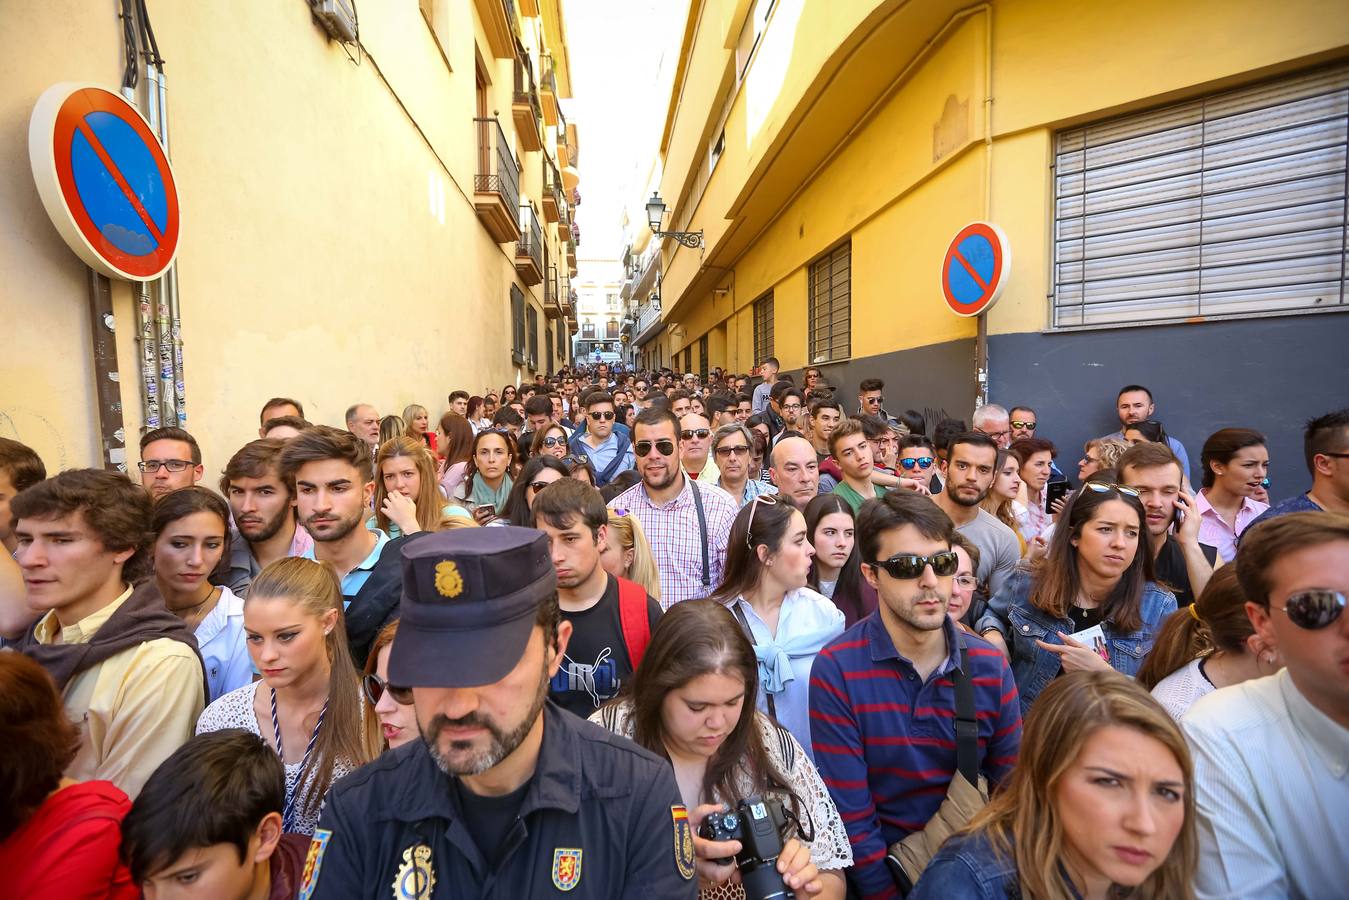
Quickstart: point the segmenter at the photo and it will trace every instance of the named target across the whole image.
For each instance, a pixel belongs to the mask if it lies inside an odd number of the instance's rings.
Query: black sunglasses
[[[942,577],[953,576],[957,570],[959,561],[956,552],[947,550],[928,556],[909,554],[900,554],[883,561],[870,563],[875,570],[883,569],[893,578],[901,580],[912,580],[920,577],[930,564],[935,575]]]
[[[1286,613],[1292,623],[1300,628],[1307,630],[1319,630],[1328,626],[1338,620],[1344,612],[1347,598],[1344,593],[1327,589],[1310,589],[1288,596],[1284,607],[1272,607]]]
[[[590,418],[595,421],[609,421],[615,419],[615,412],[611,410],[609,411],[597,411],[589,413]]]
[[[654,447],[659,454],[665,456],[670,456],[674,454],[675,446],[674,442],[668,439],[662,439],[654,441],[646,440],[638,441],[634,445],[635,454],[639,457],[645,457],[649,455]]]
[[[362,676],[362,687],[364,695],[372,706],[377,706],[386,690],[399,705],[411,705],[413,701],[412,689],[392,686],[386,682],[374,673]]]
[[[553,482],[541,481],[529,482],[528,487],[536,493],[536,494],[545,487]]]
[[[695,438],[700,439],[707,439],[711,433],[709,429],[703,428],[695,429],[682,430],[680,434],[682,440],[691,440]]]
[[[567,441],[565,438],[552,436],[548,436],[542,439],[542,446],[550,448],[560,446],[567,446]]]

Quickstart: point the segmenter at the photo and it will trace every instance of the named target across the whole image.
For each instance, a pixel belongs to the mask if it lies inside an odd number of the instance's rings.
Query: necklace
[[[328,707],[326,699],[309,740],[301,762],[296,784],[293,789],[288,789],[283,814],[283,831],[289,832],[293,830],[295,801],[299,791],[299,777],[307,768]],[[273,687],[270,697],[271,714],[277,753],[284,767],[285,763],[282,736],[278,718],[276,692]]]
[[[196,618],[196,614],[201,608],[214,599],[218,597],[220,590],[218,587],[212,589],[203,600],[195,604],[180,606],[174,606],[165,602],[168,609],[177,616],[189,622]]]

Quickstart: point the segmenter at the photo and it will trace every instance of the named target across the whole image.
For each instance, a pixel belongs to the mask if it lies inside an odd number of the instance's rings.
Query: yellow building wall
[[[962,224],[986,216],[1004,227],[1014,251],[1013,277],[988,322],[991,334],[1038,330],[1046,326],[1053,132],[1060,127],[1193,96],[1349,54],[1349,16],[1342,3],[1302,0],[1281,4],[1196,0],[1186,3],[1074,4],[1070,16],[1056,0],[1005,0],[956,22],[790,202],[734,260],[717,260],[734,268],[733,302],[728,306],[709,291],[681,300],[702,262],[697,252],[679,248],[667,257],[664,291],[687,343],[733,317],[737,334],[721,364],[743,372],[758,362],[753,359],[752,302],[770,289],[775,293],[775,351],[785,369],[807,365],[808,262],[852,235],[852,357],[859,358],[974,336],[975,323],[950,314],[940,292],[939,268],[946,245]],[[863,16],[858,5],[798,3],[780,3],[725,123],[726,145],[695,213],[691,227],[704,229],[711,248],[736,224],[728,217],[747,180],[830,54],[842,51]],[[707,98],[726,71],[725,49],[710,38],[709,7],[724,11],[738,4],[707,2],[665,158],[667,184],[681,184],[717,110]],[[992,150],[985,150],[983,102],[986,70],[992,71]],[[796,133],[790,141],[842,141],[843,134]],[[933,152],[939,132],[944,153]]]
[[[477,392],[528,376],[511,365],[509,286],[515,279],[513,244],[497,245],[474,215],[474,46],[480,44],[493,81],[489,100],[511,136],[511,64],[491,57],[469,0],[444,0],[432,20],[459,24],[440,30],[439,48],[416,3],[363,3],[360,24],[365,52],[358,67],[313,21],[304,3],[150,4],[159,44],[168,64],[171,152],[184,212],[179,266],[188,426],[202,444],[210,482],[240,445],[255,436],[261,402],[277,394],[300,398],[311,421],[341,426],[346,406],[364,400],[389,415],[416,401],[438,415],[453,387]],[[115,87],[121,82],[121,31],[112,6],[90,0],[48,0],[42,4],[6,3],[0,43],[0,210],[0,308],[5,352],[0,355],[0,433],[32,444],[53,469],[99,462],[84,268],[56,234],[38,200],[27,158],[27,120],[38,94],[57,81],[88,81]],[[130,288],[118,283],[113,292],[129,463],[134,464],[141,416],[138,360]],[[540,154],[523,156],[531,199],[537,199]],[[541,285],[524,290],[538,310],[540,354],[545,326]]]

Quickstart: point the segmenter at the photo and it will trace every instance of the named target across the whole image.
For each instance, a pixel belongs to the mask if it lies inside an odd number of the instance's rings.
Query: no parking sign
[[[942,264],[942,288],[947,304],[958,316],[971,317],[987,311],[999,298],[1010,274],[1011,252],[1006,236],[998,226],[983,222],[974,222],[961,229],[949,245]]]
[[[37,101],[30,122],[29,144],[31,165],[38,192],[55,227],[74,252],[92,268],[112,278],[146,282],[162,275],[174,259],[179,241],[179,202],[172,170],[160,144],[139,112],[119,94],[96,85],[64,83],[49,88]]]

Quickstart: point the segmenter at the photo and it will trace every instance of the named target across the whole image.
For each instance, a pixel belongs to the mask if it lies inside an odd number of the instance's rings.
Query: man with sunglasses
[[[739,507],[729,495],[711,483],[699,483],[687,475],[680,464],[681,438],[679,421],[669,409],[655,407],[638,414],[632,430],[633,450],[642,481],[610,501],[609,509],[625,509],[639,521],[654,553],[661,583],[661,604],[666,611],[678,601],[709,596],[721,582],[730,528]]]
[[[149,431],[140,438],[141,460],[138,465],[141,476],[141,484],[155,500],[175,490],[192,486],[202,479],[204,472],[200,447],[194,437],[184,429],[174,426],[166,426]]]
[[[985,597],[993,597],[1013,573],[1021,557],[1020,544],[1014,531],[980,506],[993,485],[998,449],[992,437],[978,432],[966,432],[951,439],[947,452],[947,459],[939,464],[945,479],[945,488],[931,499],[950,519],[958,530],[973,541],[980,549],[980,561],[977,572],[979,583],[986,587]]]
[[[878,416],[888,424],[892,424],[896,421],[883,409],[884,399],[883,393],[884,387],[884,382],[878,378],[863,379],[859,386],[858,402],[859,416],[870,415]]]
[[[1304,458],[1312,480],[1311,489],[1283,501],[1261,514],[1250,527],[1265,520],[1294,512],[1323,510],[1349,514],[1349,406],[1310,420],[1306,424],[1304,432]]]
[[[709,420],[704,416],[694,412],[684,415],[680,420],[680,444],[681,464],[690,477],[703,482],[715,483],[719,475],[716,464],[709,458],[712,430]]]
[[[1181,721],[1193,752],[1199,855],[1194,885],[1199,898],[1336,897],[1345,895],[1344,821],[1349,799],[1349,618],[1343,613],[1349,589],[1349,515],[1322,511],[1292,513],[1248,528],[1235,561],[1251,624],[1268,646],[1277,647],[1287,667],[1279,673],[1217,690],[1199,699]]]
[[[916,480],[934,493],[939,493],[943,487],[935,477],[938,470],[935,449],[932,440],[924,434],[911,434],[899,439],[897,460],[898,475]]]
[[[849,879],[860,896],[893,897],[897,885],[885,862],[890,846],[925,827],[948,795],[977,790],[957,773],[955,747],[959,741],[974,756],[980,782],[997,783],[1016,762],[1021,734],[1020,706],[1012,671],[999,651],[981,639],[959,631],[947,613],[959,560],[951,545],[952,521],[925,497],[902,489],[865,503],[857,519],[857,545],[864,578],[880,597],[877,609],[823,648],[813,663],[809,696],[815,762],[849,832],[855,863]],[[972,706],[957,729],[957,681],[972,694]]]
[[[593,392],[585,397],[586,418],[584,427],[571,438],[571,450],[573,454],[582,455],[589,459],[596,478],[596,487],[603,487],[620,472],[634,467],[634,459],[632,450],[624,436],[616,429],[616,410],[612,395],[602,390]]]

